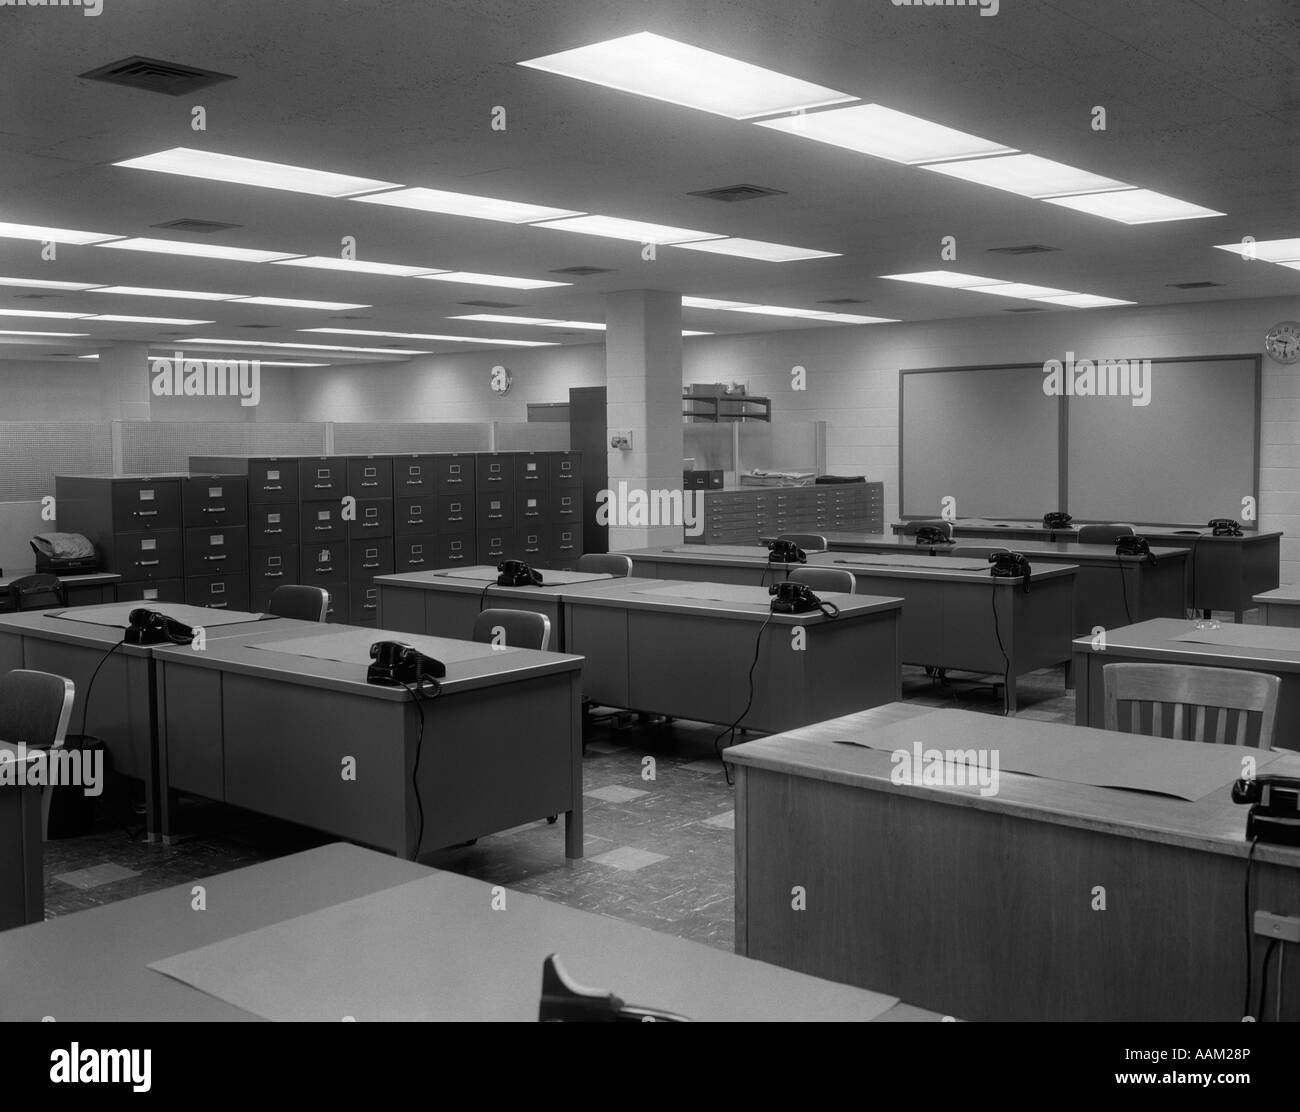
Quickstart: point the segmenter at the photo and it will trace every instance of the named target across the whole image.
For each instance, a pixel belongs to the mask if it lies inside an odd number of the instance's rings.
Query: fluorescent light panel
[[[677,244],[684,249],[702,251],[773,262],[787,262],[818,258],[837,257],[839,253],[808,249],[736,237],[729,237],[715,240]]]
[[[940,287],[1041,302],[1065,307],[1084,308],[1133,304],[1132,302],[1090,294],[1078,293],[1024,283],[1008,282],[1003,280],[947,271],[929,271],[903,274],[882,275],[882,278]]]
[[[905,164],[916,164],[941,160],[1013,153],[1015,148],[967,134],[878,104],[868,104],[758,122],[760,126]]]
[[[584,215],[569,219],[541,222],[532,226],[555,230],[566,231],[660,245],[678,245],[685,242],[724,238],[714,233],[708,233],[639,221],[595,215]]]
[[[1290,239],[1260,240],[1250,245],[1240,243],[1216,245],[1217,249],[1247,257],[1248,252],[1253,255],[1254,260],[1286,265],[1291,263],[1300,262],[1300,237]]]
[[[606,325],[598,322],[569,321],[555,318],[543,318],[516,316],[500,314],[469,314],[449,317],[448,319],[468,320],[482,322],[503,323],[549,327],[563,327],[577,329],[605,330]]]
[[[187,338],[175,342],[180,347],[188,345],[216,347],[258,347],[304,349],[327,351],[365,353],[383,355],[419,355],[432,353],[426,351],[389,348],[376,348],[282,342],[204,338]]]
[[[96,283],[84,283],[60,281],[0,277],[0,286],[11,287],[43,289],[58,289],[78,291],[84,291],[98,288]]]
[[[513,223],[528,223],[580,214],[576,211],[528,204],[475,195],[418,187],[397,190],[389,193],[352,198],[356,201],[412,209],[420,211]]]
[[[78,245],[96,244],[121,237],[100,233],[12,223],[0,222],[0,238],[12,238]]]
[[[1136,303],[1120,299],[1089,294],[1072,293],[1057,296],[1035,297],[1030,300],[1040,301],[1044,303],[1075,308],[1088,308],[1127,305]]]
[[[807,310],[790,307],[766,305],[684,296],[682,300],[683,307],[738,312],[760,315],[790,317],[840,323],[866,324],[871,323],[897,323],[895,319],[815,310]]]
[[[682,304],[684,308],[710,309],[717,310],[728,310],[739,309],[748,303],[698,297],[682,296]]]
[[[572,283],[534,279],[516,278],[507,276],[457,272],[422,274],[420,277],[436,281],[517,289],[536,289],[567,286]]]
[[[264,306],[328,310],[345,310],[369,308],[373,306],[362,304],[333,302],[286,298],[257,296],[236,298],[235,302],[241,304],[252,304]]]
[[[1078,211],[1132,225],[1222,216],[1226,214],[1146,189],[1133,189],[1124,191],[1070,197],[1046,198],[1048,202]]]
[[[58,337],[63,338],[86,337],[90,335],[86,333],[55,332],[35,331],[6,330],[0,330],[0,336],[33,337]]]
[[[649,32],[641,32],[525,61],[519,65],[735,119],[743,119],[852,101],[856,97]]]
[[[547,346],[556,346],[555,342],[514,340],[438,334],[418,334],[386,331],[323,327],[298,330],[305,333],[317,333],[425,340],[450,341],[474,344],[530,347]]]
[[[211,320],[202,320],[140,316],[102,314],[90,316],[83,319],[109,322],[163,324],[189,326],[216,323]]]
[[[119,286],[96,287],[93,292],[138,296],[146,296],[162,298],[214,301],[236,300],[240,295],[210,292]]]
[[[149,238],[129,238],[99,245],[116,249],[249,262],[272,262],[293,257],[294,253],[239,248],[217,245],[164,240]]]
[[[179,147],[115,163],[119,167],[141,169],[215,181],[278,189],[336,198],[342,198],[377,190],[399,188],[399,184],[258,160]]]
[[[89,314],[55,311],[37,311],[6,309],[0,309],[0,316],[27,318],[62,319],[81,319]]]
[[[1067,295],[1070,291],[1025,283],[1005,282],[996,282],[991,284],[967,287],[968,291],[1020,299],[1041,299],[1049,297]]]
[[[1095,193],[1133,188],[1126,183],[1030,154],[1021,153],[1007,156],[927,165],[925,169],[974,183],[1004,190],[1035,199],[1044,199],[1074,194]]]
[[[887,279],[951,288],[965,289],[983,285],[990,285],[998,283],[999,279],[987,278],[958,272],[938,271],[929,271],[884,275],[880,277]]]
[[[421,277],[444,272],[435,268],[384,263],[328,257],[318,257],[285,258],[274,260],[278,265],[399,277]]]

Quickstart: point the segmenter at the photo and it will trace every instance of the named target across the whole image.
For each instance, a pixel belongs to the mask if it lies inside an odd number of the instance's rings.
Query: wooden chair
[[[851,594],[856,592],[856,579],[852,572],[845,569],[799,567],[790,572],[788,577],[789,581],[802,583],[815,591],[824,591]]]
[[[550,622],[546,616],[535,612],[500,608],[490,608],[479,613],[474,620],[471,639],[476,642],[491,644],[503,644],[510,647],[532,649],[545,651],[548,647],[550,634]],[[493,640],[497,630],[501,630],[504,640]]]
[[[1078,527],[1077,543],[1088,544],[1114,545],[1116,537],[1123,535],[1133,535],[1134,531],[1131,525],[1117,524],[1091,524]]]
[[[276,588],[272,593],[268,603],[268,613],[282,618],[316,622],[324,622],[329,603],[329,594],[325,589],[306,585],[283,585]]]
[[[1235,669],[1150,663],[1115,663],[1103,667],[1105,729],[1217,744],[1252,745],[1264,750],[1271,749],[1280,681],[1275,675]],[[1128,727],[1121,726],[1120,703],[1129,703]],[[1173,711],[1166,728],[1165,707]]]
[[[629,556],[613,553],[588,553],[580,556],[576,563],[576,571],[595,574],[607,574],[617,577],[627,577],[631,575],[633,564]]]
[[[825,537],[817,534],[784,533],[775,538],[778,540],[791,542],[806,552],[824,552],[828,550],[828,543]]]

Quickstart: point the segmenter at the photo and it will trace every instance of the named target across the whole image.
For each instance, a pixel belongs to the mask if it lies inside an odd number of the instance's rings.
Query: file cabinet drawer
[[[117,585],[116,596],[118,602],[137,601],[147,604],[157,602],[168,602],[181,603],[185,602],[185,589],[183,581],[179,577],[152,581],[122,581]]]
[[[541,453],[525,452],[516,454],[514,461],[515,490],[523,490],[533,488],[544,490],[550,487],[550,473],[551,453]]]
[[[284,545],[271,548],[255,548],[250,551],[250,587],[255,594],[262,586],[271,589],[281,585],[297,583],[299,574],[299,548],[295,545]]]
[[[297,503],[278,503],[274,504],[250,504],[249,542],[251,546],[297,544],[299,540],[299,507]]]
[[[245,611],[249,609],[249,588],[247,575],[222,575],[187,579],[185,583],[185,602],[190,605],[218,609]]]
[[[186,576],[199,576],[219,574],[230,575],[247,572],[247,528],[242,526],[215,528],[197,528],[186,530],[185,537],[184,564]]]
[[[140,580],[180,578],[183,574],[182,537],[180,531],[167,531],[154,534],[120,534],[115,538],[118,569],[124,579]]]
[[[551,464],[550,485],[552,490],[559,490],[569,488],[580,490],[582,485],[582,457],[580,452],[552,452]]]
[[[328,500],[340,500],[347,494],[347,466],[344,457],[305,457],[299,460],[299,497],[301,502]]]
[[[570,490],[562,488],[552,492],[551,497],[553,520],[561,524],[565,524],[582,521],[582,498],[580,490]]]
[[[515,533],[515,546],[518,554],[511,558],[517,558],[534,565],[544,565],[547,556],[552,543],[552,535],[555,530],[551,525],[517,529]]]
[[[513,457],[499,453],[482,453],[477,456],[476,464],[477,472],[476,489],[480,491],[491,490],[513,490],[515,486],[515,470]]]
[[[391,537],[393,533],[393,499],[358,499],[356,503],[356,518],[346,522],[349,540],[382,537]]]
[[[209,526],[244,525],[248,519],[248,484],[246,479],[227,476],[193,477],[181,480],[183,522],[186,527]]]
[[[398,536],[427,534],[434,531],[436,527],[436,496],[430,494],[425,496],[395,499],[394,533]]]
[[[513,528],[515,523],[515,497],[513,491],[505,489],[498,489],[485,493],[479,493],[476,502],[476,524],[479,531],[490,530],[501,530]]]
[[[433,495],[437,489],[436,456],[419,454],[392,457],[393,479],[393,497],[398,498]]]
[[[472,566],[478,562],[477,551],[474,534],[451,534],[438,536],[434,542],[435,562],[434,567]]]
[[[476,508],[474,498],[468,494],[463,496],[457,495],[438,496],[435,528],[438,533],[473,533],[476,527]]]
[[[581,524],[571,526],[562,525],[552,526],[550,553],[550,557],[558,561],[567,561],[575,559],[583,553]]]
[[[433,464],[437,493],[451,494],[460,493],[472,493],[476,487],[476,456],[468,454],[435,455]]]
[[[527,528],[534,529],[551,521],[549,492],[543,489],[530,489],[517,490],[515,499],[517,528],[522,529]]]
[[[485,564],[494,564],[506,558],[520,558],[514,550],[516,545],[514,529],[504,529],[502,530],[480,530],[477,535],[478,561]]]
[[[298,459],[263,458],[248,460],[248,496],[250,504],[287,502],[297,499],[299,484],[299,463]]]
[[[341,502],[308,502],[302,504],[299,511],[299,538],[301,544],[308,545],[341,541],[347,538],[347,523],[343,520]]]
[[[390,539],[375,539],[349,541],[349,559],[348,572],[350,580],[372,578],[376,575],[391,574],[394,569],[394,542]]]
[[[112,519],[114,532],[118,533],[151,530],[172,530],[181,528],[180,488],[178,479],[147,480],[122,480],[112,483]]]
[[[377,625],[377,620],[379,601],[379,588],[372,583],[353,583],[349,589],[348,607],[349,611],[348,622],[354,625]]]
[[[439,567],[437,546],[439,539],[430,533],[416,536],[399,536],[395,541],[394,572],[399,573],[432,570]]]
[[[347,581],[347,542],[340,542],[318,545],[304,545],[300,547],[300,583],[323,586],[329,583]]]
[[[391,457],[367,456],[369,457],[348,457],[347,462],[347,493],[356,499],[372,498],[393,498],[393,462]]]

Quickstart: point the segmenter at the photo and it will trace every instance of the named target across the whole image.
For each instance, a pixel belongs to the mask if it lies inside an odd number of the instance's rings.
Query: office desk
[[[1001,771],[998,794],[981,796],[977,787],[894,784],[892,752],[836,743],[835,738],[874,736],[877,744],[965,749],[1045,740],[1064,749],[1092,744],[1096,732],[1073,727],[895,704],[729,748],[724,755],[736,773],[736,936],[738,953],[828,979],[880,988],[926,1008],[977,1020],[1240,1020],[1244,987],[1243,890],[1246,808],[1230,803],[1231,753],[1200,745],[1188,760],[1223,783],[1195,801]],[[1252,906],[1300,915],[1300,849],[1260,844],[1252,872]],[[1300,1019],[1300,963],[1288,961],[1284,1017]],[[1300,757],[1276,760],[1267,770],[1296,775]],[[791,889],[796,884],[807,892],[806,910],[791,913]],[[1255,991],[1264,946],[1255,941]],[[1093,910],[1098,888],[1105,889],[1105,910]],[[968,730],[951,723],[983,718]]]
[[[189,883],[0,934],[0,965],[7,971],[0,1013],[1,1021],[207,1021],[256,1021],[260,1016],[148,967],[153,963],[295,920],[302,926],[346,904],[356,913],[345,928],[347,961],[325,953],[334,969],[317,981],[297,981],[295,995],[313,1019],[487,1020],[536,1022],[543,957],[557,951],[576,979],[615,990],[629,1001],[664,1007],[701,1020],[848,1020],[876,1014],[881,1021],[936,1020],[940,1017],[905,1004],[893,1004],[877,994],[816,979],[608,918],[507,891],[507,912],[493,911],[491,885],[344,844],[334,844],[203,879],[208,911],[193,913]],[[362,1008],[377,981],[402,982],[400,996],[419,998],[418,1007],[379,1014]],[[411,922],[412,896],[428,904],[428,917]]]
[[[542,613],[551,622],[551,650],[566,651],[562,597],[570,592],[596,590],[628,581],[608,575],[539,568],[545,582],[542,586],[506,587],[496,586],[497,570],[493,565],[378,576],[374,580],[379,589],[379,623],[386,628],[411,633],[470,639],[475,619],[482,609],[499,607]]]
[[[1240,537],[1214,537],[1209,529],[1157,525],[1131,524],[1135,533],[1144,537],[1154,546],[1181,547],[1189,549],[1188,580],[1188,606],[1198,610],[1232,611],[1236,621],[1241,622],[1244,611],[1251,608],[1252,595],[1278,587],[1280,579],[1280,532],[1246,532]],[[1032,522],[1009,522],[970,518],[953,522],[956,538],[980,537],[999,541],[1070,540],[1076,530],[1047,530]],[[902,533],[903,523],[893,525],[894,533]]]
[[[583,689],[593,702],[729,726],[744,710],[749,692],[747,678],[753,665],[753,701],[741,724],[746,730],[775,731],[899,698],[901,683],[898,652],[899,599],[825,593],[820,597],[839,606],[842,614],[832,621],[822,614],[771,614],[768,590],[731,584],[664,582],[619,581],[619,587],[564,595],[565,621],[570,651],[584,655]]]
[[[153,841],[161,833],[159,785],[157,779],[157,721],[153,693],[155,686],[154,647],[121,644],[104,662],[95,681],[90,712],[85,715],[85,732],[104,741],[116,772],[141,780],[145,788],[147,840]],[[0,616],[0,672],[20,667],[51,672],[72,680],[77,690],[68,733],[81,733],[87,686],[95,669],[123,635],[128,611],[140,603],[116,603],[76,608],[76,619],[58,617],[59,611],[32,611]],[[203,626],[208,643],[258,627],[263,615],[208,610],[169,603],[153,607],[184,622],[216,622]],[[280,629],[299,624],[268,618]],[[89,624],[99,619],[107,624]]]
[[[1228,623],[1218,631],[1195,632],[1193,620],[1156,619],[1116,630],[1107,630],[1103,648],[1099,638],[1079,638],[1074,641],[1074,671],[1076,686],[1076,723],[1101,727],[1104,721],[1104,695],[1101,669],[1107,664],[1121,662],[1156,662],[1245,669],[1278,675],[1281,681],[1275,724],[1274,746],[1300,750],[1300,631],[1282,627]],[[1206,640],[1195,642],[1178,639],[1193,634]]]
[[[42,826],[42,787],[20,782],[18,767],[19,753],[16,745],[0,741],[0,749],[12,763],[6,770],[6,777],[13,781],[0,785],[0,931],[25,924],[42,922],[44,913],[43,833]],[[31,754],[25,754],[23,760],[30,765],[33,759]]]
[[[310,624],[307,630],[255,632],[211,642],[202,654],[181,647],[156,650],[164,833],[170,828],[166,790],[190,792],[410,857],[563,812],[566,816],[565,853],[570,858],[582,857],[581,659],[572,656],[398,633],[381,629]],[[439,696],[422,702],[424,724],[408,690],[365,683],[372,641],[403,640],[447,665]],[[421,805],[424,817],[423,838],[416,844]],[[343,775],[349,761],[355,761],[355,777]]]
[[[65,587],[68,607],[112,603],[116,597],[116,584],[120,582],[121,576],[115,573],[97,572],[81,574],[57,576]],[[11,583],[18,579],[35,573],[35,569],[21,569],[0,575],[0,612],[8,612],[8,589]]]
[[[1261,609],[1261,615],[1263,623],[1271,626],[1300,627],[1300,585],[1290,584],[1254,596],[1253,602]]]

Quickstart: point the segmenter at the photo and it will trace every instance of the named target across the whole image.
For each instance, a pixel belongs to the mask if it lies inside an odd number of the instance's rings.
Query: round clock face
[[[511,372],[505,366],[497,365],[492,368],[489,379],[490,388],[495,393],[503,396],[510,390],[513,380]]]
[[[1300,322],[1286,321],[1275,325],[1265,336],[1265,349],[1274,360],[1283,364],[1294,364],[1300,361]]]

